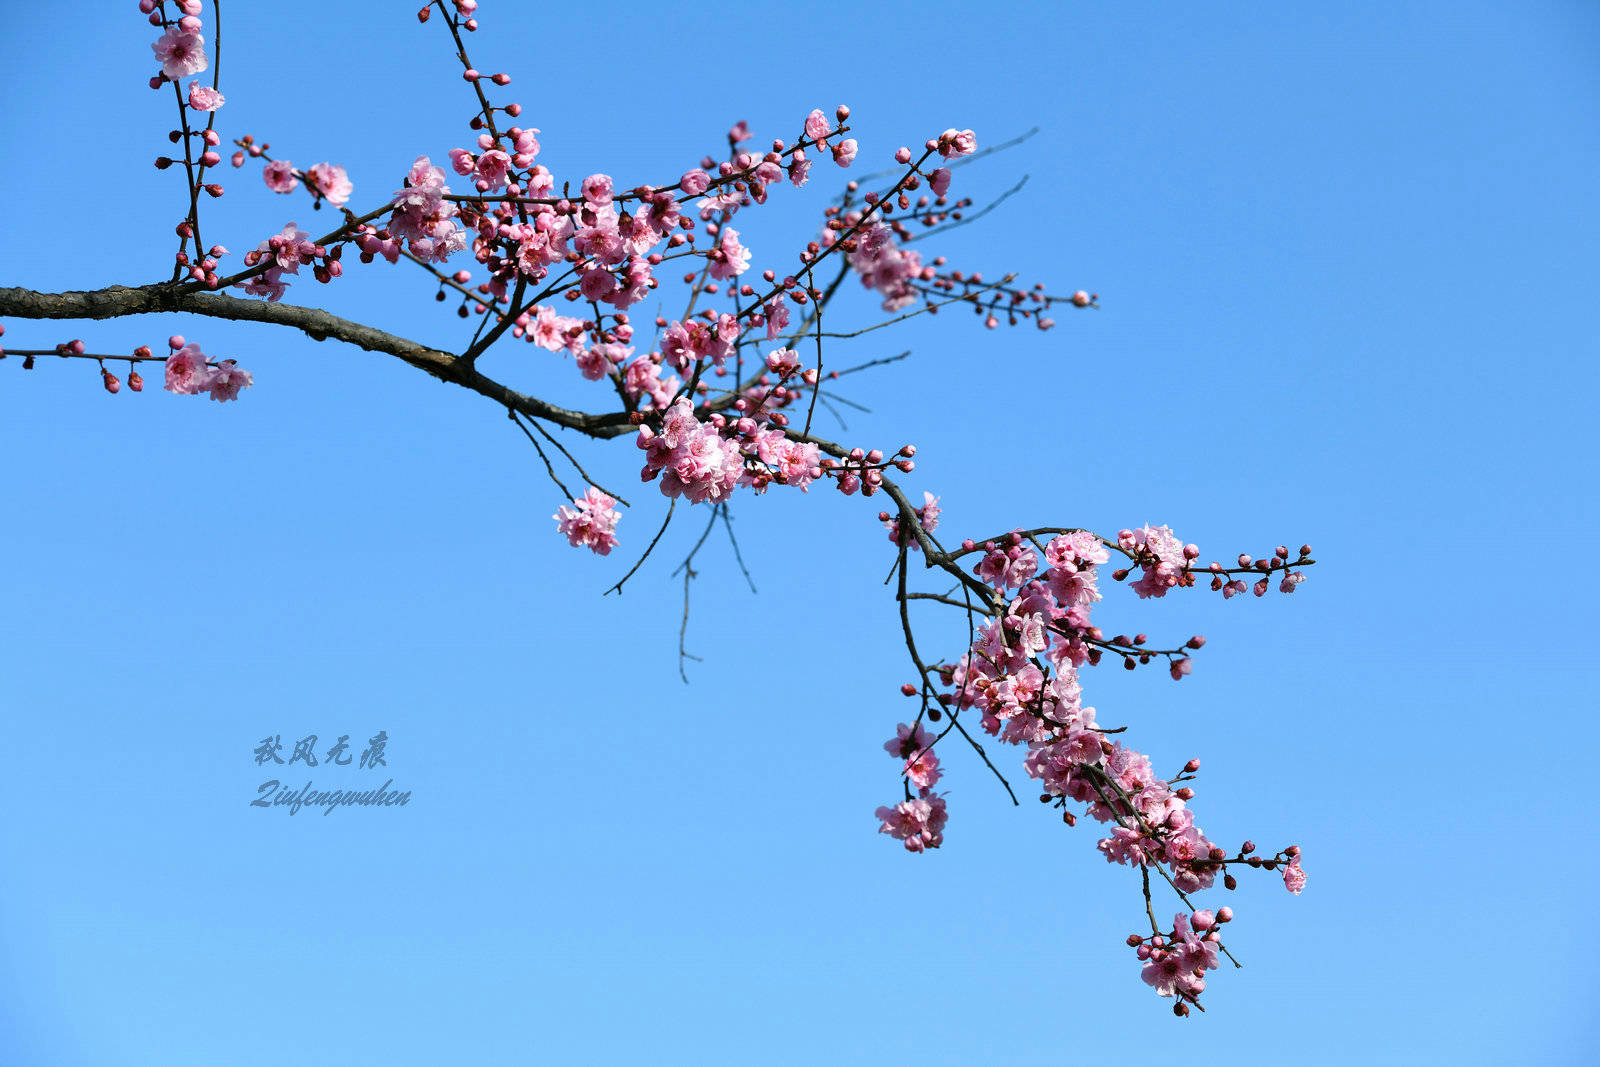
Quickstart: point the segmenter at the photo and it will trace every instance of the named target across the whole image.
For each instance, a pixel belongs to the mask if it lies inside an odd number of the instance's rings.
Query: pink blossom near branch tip
[[[166,78],[172,81],[207,70],[208,66],[203,37],[199,32],[187,32],[177,27],[171,27],[151,46]]]
[[[590,486],[583,497],[573,500],[573,506],[562,505],[553,517],[557,522],[559,532],[568,537],[569,543],[575,547],[587,547],[597,554],[606,555],[619,543],[614,531],[621,516],[615,509],[616,499],[596,488]]]

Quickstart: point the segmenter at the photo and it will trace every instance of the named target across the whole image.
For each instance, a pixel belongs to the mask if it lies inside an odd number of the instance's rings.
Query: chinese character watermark
[[[319,789],[309,779],[300,789],[293,789],[275,778],[261,783],[249,806],[266,808],[287,807],[291,816],[303,808],[321,808],[325,816],[338,807],[385,807],[404,806],[409,803],[411,792],[391,789],[393,778],[388,779],[376,788],[359,788],[353,783],[345,788]],[[276,734],[262,738],[253,751],[256,766],[274,764],[288,768],[299,762],[312,769],[319,766],[317,734],[309,734],[294,742],[287,760],[281,754],[284,748],[282,735]],[[368,739],[357,763],[357,770],[374,770],[387,766],[388,733],[382,729]],[[354,761],[348,753],[350,734],[341,734],[336,742],[324,752],[320,762],[324,769],[348,767]]]

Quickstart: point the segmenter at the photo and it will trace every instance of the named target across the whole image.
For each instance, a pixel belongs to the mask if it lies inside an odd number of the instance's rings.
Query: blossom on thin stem
[[[166,78],[171,81],[204,71],[208,66],[203,36],[197,32],[189,32],[175,26],[170,28],[151,46]]]
[[[587,547],[600,556],[606,555],[619,543],[614,531],[621,516],[615,509],[616,499],[591,485],[582,497],[575,499],[571,506],[563,505],[553,517],[557,522],[559,532],[568,537],[570,545]]]

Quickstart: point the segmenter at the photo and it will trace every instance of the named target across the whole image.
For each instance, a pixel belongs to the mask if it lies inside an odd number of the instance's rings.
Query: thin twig
[[[604,595],[608,595],[612,592],[621,593],[624,583],[634,574],[650,555],[669,525],[675,508],[676,500],[669,502],[669,509],[661,526],[638,561],[634,565],[615,585],[606,591]]]

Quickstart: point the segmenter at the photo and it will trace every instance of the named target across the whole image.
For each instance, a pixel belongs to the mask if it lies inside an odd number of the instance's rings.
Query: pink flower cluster
[[[1143,570],[1140,578],[1130,585],[1140,598],[1160,598],[1181,582],[1188,563],[1198,556],[1198,549],[1191,552],[1178,540],[1166,525],[1158,527],[1145,526],[1136,531],[1123,530],[1118,533],[1118,547],[1131,554]]]
[[[629,363],[623,375],[624,390],[630,399],[637,401],[641,410],[664,410],[670,403],[682,384],[676,375],[664,379],[660,376],[661,368],[656,359],[647,356]]]
[[[573,547],[583,546],[600,555],[606,555],[619,543],[614,531],[621,516],[615,509],[616,499],[591,485],[583,497],[574,500],[571,506],[562,505],[553,517],[557,520],[559,532],[566,536]]]
[[[1298,894],[1307,882],[1296,845],[1272,857],[1255,857],[1249,841],[1232,860],[1200,829],[1188,804],[1195,792],[1187,785],[1201,764],[1193,759],[1171,780],[1159,776],[1146,755],[1114,739],[1097,723],[1095,708],[1083,705],[1079,670],[1113,651],[1129,665],[1157,654],[1167,656],[1175,679],[1188,674],[1191,661],[1179,651],[1139,653],[1146,637],[1105,639],[1090,617],[1100,597],[1097,568],[1111,559],[1107,543],[1087,531],[1069,531],[1041,546],[1018,532],[980,546],[963,541],[962,552],[982,552],[972,572],[999,594],[960,661],[937,669],[943,690],[926,713],[937,721],[946,709],[978,711],[982,730],[1007,744],[1028,746],[1022,766],[1072,826],[1079,817],[1065,808],[1073,800],[1105,827],[1096,847],[1109,862],[1162,871],[1181,894],[1210,888],[1220,877],[1231,890],[1230,862],[1281,871],[1286,889]],[[1143,979],[1163,996],[1180,998],[1179,1014],[1205,989],[1204,973],[1216,967],[1220,941],[1216,926],[1233,918],[1226,909],[1178,915],[1172,933],[1129,937],[1144,964]],[[939,845],[946,814],[941,802],[936,817],[928,791],[940,774],[927,749],[933,740],[922,729],[902,726],[886,748],[906,761],[902,773],[922,795],[897,807],[878,809],[883,831],[907,841],[907,847],[919,851]],[[1191,565],[1199,549],[1181,543],[1166,526],[1120,531],[1115,545],[1145,572],[1133,586],[1141,597],[1160,596],[1175,586],[1193,584]],[[1287,548],[1280,547],[1266,571],[1289,567]],[[1205,640],[1197,635],[1183,647],[1200,648]],[[907,682],[901,692],[916,697],[918,687]],[[1309,562],[1309,545],[1299,558]]]
[[[912,283],[916,281],[931,281],[935,274],[933,267],[924,267],[919,252],[902,249],[894,238],[893,231],[886,225],[874,222],[864,227],[856,234],[857,248],[847,255],[847,261],[860,277],[864,286],[883,295],[882,310],[895,311],[906,307],[918,300],[918,294]]]
[[[949,818],[944,797],[927,789],[920,789],[917,796],[892,807],[880,806],[875,813],[881,824],[879,831],[903,842],[907,851],[920,852],[941,846],[943,839],[943,830]]]
[[[265,295],[271,303],[280,300],[289,286],[282,276],[286,274],[296,275],[302,265],[314,265],[314,273],[319,281],[326,282],[342,274],[338,247],[331,251],[311,241],[310,235],[291,221],[286,225],[281,233],[273,235],[244,257],[245,265],[254,267],[264,262],[271,264],[268,269],[245,280],[241,285],[245,292],[251,295]]]
[[[641,474],[642,480],[651,481],[660,476],[662,494],[669,497],[687,496],[691,503],[718,502],[726,499],[737,485],[743,473],[743,456],[737,443],[724,438],[715,422],[702,424],[695,417],[688,398],[680,398],[664,415],[659,433],[641,425],[636,445],[646,452],[646,464]]]
[[[660,477],[662,494],[671,497],[687,496],[691,503],[724,501],[739,485],[761,492],[774,482],[804,490],[825,472],[817,445],[790,440],[781,429],[762,426],[754,417],[742,417],[731,423],[718,412],[703,423],[696,419],[689,398],[679,397],[665,413],[658,432],[647,425],[641,426],[635,444],[646,452],[646,464],[640,475],[645,482]]]
[[[951,128],[943,132],[932,147],[936,148],[942,158],[952,158],[969,155],[976,151],[976,137],[972,129],[958,130]]]
[[[1158,935],[1141,941],[1137,950],[1138,959],[1146,962],[1141,972],[1142,980],[1163,997],[1177,996],[1192,1001],[1205,989],[1204,972],[1219,967],[1217,948],[1221,938],[1214,928],[1223,915],[1214,916],[1210,911],[1202,910],[1186,915],[1181,912],[1175,915],[1174,926],[1170,939]],[[1224,908],[1222,914],[1231,917],[1229,910]]]
[[[411,254],[430,262],[444,262],[452,254],[466,247],[465,235],[454,221],[459,212],[453,203],[442,198],[449,191],[443,170],[432,165],[428,156],[419,156],[407,176],[404,188],[395,193],[394,210],[387,229],[397,237],[408,241]]]
[[[689,373],[698,360],[710,359],[718,370],[723,368],[725,360],[733,354],[734,345],[743,330],[735,316],[724,313],[709,322],[695,320],[671,323],[665,330],[662,340],[662,353],[667,362],[680,373]]]
[[[230,359],[214,365],[208,363],[198,344],[185,342],[182,336],[173,336],[169,342],[172,352],[165,363],[165,388],[171,392],[183,395],[209,394],[213,400],[223,402],[236,399],[241,390],[253,384],[252,374],[238,367],[235,361]]]
[[[738,232],[730,227],[723,227],[718,234],[718,244],[709,254],[709,274],[711,278],[724,281],[743,273],[749,267],[750,255],[749,250],[740,244]]]
[[[806,491],[809,485],[823,474],[819,449],[815,444],[798,442],[788,439],[781,429],[761,428],[753,418],[741,418],[734,424],[743,439],[740,448],[746,459],[746,468],[740,484],[748,486],[761,494],[773,481]]]

